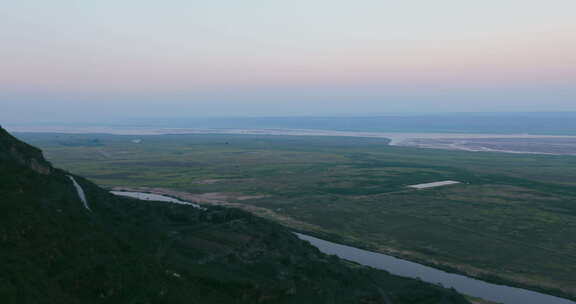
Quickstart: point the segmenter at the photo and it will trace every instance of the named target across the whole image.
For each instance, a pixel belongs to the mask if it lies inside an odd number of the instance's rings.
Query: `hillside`
[[[3,303],[396,303],[469,303],[455,292],[413,280],[396,277],[384,272],[364,268],[321,253],[283,227],[240,210],[212,207],[205,211],[188,206],[136,200],[114,196],[85,179],[54,168],[44,159],[40,150],[19,141],[0,128],[0,262],[0,298]],[[76,180],[85,193],[88,204],[83,204],[70,177]]]

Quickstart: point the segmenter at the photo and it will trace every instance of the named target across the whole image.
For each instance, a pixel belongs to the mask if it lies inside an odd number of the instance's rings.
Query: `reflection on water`
[[[178,200],[178,199],[162,195],[150,193],[137,192],[117,191],[112,191],[110,192],[116,195],[129,197],[143,200],[156,201],[168,202],[187,205],[190,205],[196,208],[205,209],[197,204],[189,202]]]
[[[434,268],[379,253],[372,252],[348,246],[338,244],[319,239],[314,237],[296,233],[300,239],[308,241],[323,252],[327,254],[332,254],[344,259],[356,262],[360,264],[387,271],[393,274],[406,277],[417,278],[427,282],[444,285],[444,287],[453,288],[464,294],[504,304],[575,304],[576,302],[561,298],[519,288],[493,284],[460,275],[448,273]]]

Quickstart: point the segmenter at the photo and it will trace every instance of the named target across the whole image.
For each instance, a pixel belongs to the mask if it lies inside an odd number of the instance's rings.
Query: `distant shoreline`
[[[389,140],[389,145],[396,146],[477,152],[493,152],[523,154],[561,155],[576,155],[576,136],[566,135],[507,134],[473,133],[457,133],[449,132],[445,133],[433,132],[368,132],[342,131],[315,129],[294,129],[272,128],[254,129],[182,128],[107,127],[20,127],[7,128],[12,132],[19,133],[51,133],[74,134],[101,134],[142,136],[149,135],[217,134],[232,135],[260,135],[283,136],[321,136],[344,137],[379,138]],[[550,140],[557,140],[552,143],[557,145],[556,149],[551,148]],[[521,141],[522,146],[516,142]]]

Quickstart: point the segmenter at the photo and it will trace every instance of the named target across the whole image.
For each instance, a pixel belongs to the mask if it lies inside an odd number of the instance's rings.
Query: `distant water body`
[[[392,113],[368,116],[340,116],[272,117],[206,117],[126,119],[97,123],[67,124],[66,127],[98,127],[105,126],[113,128],[141,128],[164,129],[169,128],[192,129],[301,129],[358,132],[415,133],[456,133],[479,134],[528,134],[551,135],[576,135],[576,112],[547,112],[517,113],[503,112],[501,113],[397,113]],[[61,123],[48,123],[40,124],[36,123],[35,126],[42,127],[65,126]],[[14,127],[18,126],[8,124],[3,127]]]
[[[529,134],[552,135],[576,135],[576,112],[515,112],[503,112],[501,113],[398,113],[392,113],[369,116],[333,116],[279,117],[207,117],[126,119],[97,123],[67,124],[59,123],[27,124],[27,126],[46,127],[62,126],[69,128],[85,127],[140,128],[165,129],[170,128],[189,129],[300,129],[363,132],[410,133],[448,133],[487,134]],[[10,129],[18,125],[4,124]]]
[[[428,283],[439,284],[448,288],[453,288],[460,292],[460,293],[504,304],[576,304],[576,302],[561,298],[524,289],[488,283],[461,275],[448,273],[434,268],[379,253],[372,252],[352,247],[334,243],[306,235],[297,233],[298,238],[309,242],[324,253],[329,254],[336,255],[344,259],[375,268],[385,270],[396,275],[413,278],[418,278]]]
[[[566,155],[576,155],[576,136],[562,135],[516,134],[453,133],[432,133],[388,132],[346,131],[311,129],[236,129],[214,128],[177,128],[131,127],[56,127],[45,126],[41,127],[22,126],[8,128],[12,132],[39,132],[79,134],[106,134],[142,136],[147,135],[188,134],[218,134],[241,135],[309,136],[360,137],[382,139],[386,144],[411,147],[470,151],[471,152],[497,152],[535,154]]]

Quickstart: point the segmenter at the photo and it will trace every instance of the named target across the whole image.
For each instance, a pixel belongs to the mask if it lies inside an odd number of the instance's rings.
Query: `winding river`
[[[462,275],[454,274],[433,268],[387,255],[368,251],[344,245],[334,243],[303,234],[295,233],[299,238],[309,242],[324,253],[338,256],[343,259],[349,260],[364,265],[379,269],[385,270],[393,274],[406,277],[417,278],[430,283],[439,284],[445,287],[457,289],[460,293],[504,304],[576,304],[576,302],[561,298],[524,289],[501,285],[494,284],[470,278]]]
[[[367,266],[384,270],[396,275],[413,278],[418,278],[426,282],[438,284],[448,288],[453,288],[464,294],[504,304],[576,304],[576,302],[569,300],[524,289],[489,283],[464,276],[447,272],[387,255],[331,242],[303,234],[295,233],[299,238],[309,242],[324,253],[338,256],[343,259],[349,260]],[[179,200],[171,197],[151,193],[116,191],[111,192],[115,194],[144,200],[159,201],[190,205],[196,208],[204,208],[196,204]]]

